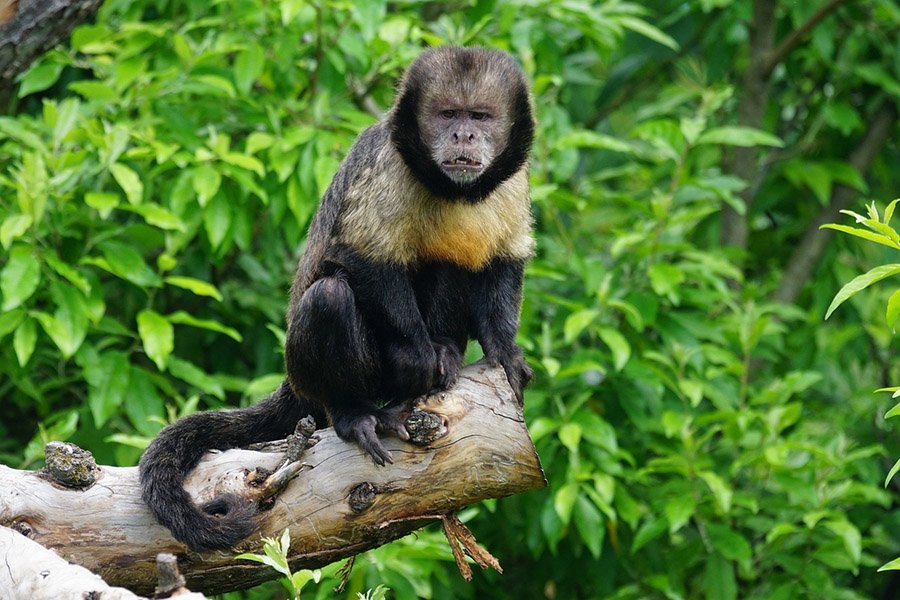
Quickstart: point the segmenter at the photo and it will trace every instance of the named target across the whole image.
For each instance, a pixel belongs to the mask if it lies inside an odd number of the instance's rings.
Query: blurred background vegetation
[[[107,464],[132,465],[161,425],[194,410],[253,403],[281,381],[286,293],[317,201],[356,135],[391,104],[395,80],[424,46],[484,44],[513,52],[532,81],[538,127],[531,172],[538,253],[528,269],[520,341],[537,375],[526,396],[526,417],[549,480],[549,488],[469,508],[462,516],[505,568],[463,583],[439,531],[429,529],[359,557],[344,596],[385,584],[395,598],[900,598],[898,571],[875,571],[900,553],[899,478],[884,482],[900,451],[896,425],[883,417],[897,400],[873,390],[900,384],[895,324],[900,298],[890,280],[856,294],[824,322],[825,311],[842,284],[880,264],[898,261],[899,244],[877,216],[865,225],[888,241],[871,245],[818,228],[826,222],[854,223],[837,211],[887,205],[900,191],[897,107],[900,97],[900,8],[892,1],[661,0],[647,5],[616,0],[477,0],[453,2],[362,0],[105,0],[96,17],[20,75],[0,107],[0,462],[20,468],[39,468],[45,441],[70,439]],[[275,582],[227,598],[283,598],[287,592]],[[332,598],[335,565],[303,597]]]

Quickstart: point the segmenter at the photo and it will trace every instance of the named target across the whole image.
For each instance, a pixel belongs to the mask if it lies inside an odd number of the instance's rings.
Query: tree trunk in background
[[[777,2],[773,0],[757,0],[754,4],[752,21],[750,25],[750,43],[748,63],[743,75],[738,118],[739,125],[754,128],[761,128],[765,112],[769,99],[769,73],[767,69],[768,60],[774,44],[775,11]],[[747,247],[748,229],[746,215],[750,210],[753,200],[751,186],[739,194],[744,202],[746,211],[744,215],[740,214],[727,204],[723,206],[721,218],[720,242],[724,245],[743,249]],[[751,182],[759,168],[758,147],[736,147],[727,163],[728,171],[747,182]]]
[[[857,197],[857,191],[843,185],[836,185],[833,191],[829,205],[818,213],[809,226],[786,266],[785,270],[778,288],[772,298],[780,302],[791,303],[796,301],[805,284],[813,273],[832,234],[830,230],[819,229],[822,225],[834,222],[840,218],[839,211],[851,208],[853,202]],[[850,155],[848,162],[863,175],[867,172],[876,156],[888,139],[897,124],[897,109],[892,100],[887,100],[877,111],[860,143]]]
[[[91,18],[95,15],[103,0],[19,0],[17,11],[12,19],[0,26],[0,91],[7,91],[12,85],[15,78],[29,67],[35,59],[68,38],[73,29]],[[7,1],[3,8],[9,11],[15,10],[14,4]]]

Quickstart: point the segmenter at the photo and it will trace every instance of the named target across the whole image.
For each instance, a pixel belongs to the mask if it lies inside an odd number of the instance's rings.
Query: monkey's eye
[[[440,113],[442,118],[447,119],[453,119],[456,115],[456,111],[454,110],[445,110]]]
[[[487,119],[489,115],[485,112],[480,112],[476,111],[471,113],[471,118],[474,120],[482,120]]]

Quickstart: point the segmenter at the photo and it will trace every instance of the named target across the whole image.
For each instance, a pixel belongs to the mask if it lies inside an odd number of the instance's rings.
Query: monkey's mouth
[[[459,156],[450,160],[443,161],[441,164],[444,170],[451,171],[479,171],[483,169],[483,164],[475,159],[463,156]]]

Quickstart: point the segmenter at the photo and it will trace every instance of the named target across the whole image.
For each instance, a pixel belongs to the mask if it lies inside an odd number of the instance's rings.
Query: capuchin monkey
[[[512,57],[503,52],[480,48],[445,47],[426,51],[412,64],[401,81],[394,105],[385,117],[359,135],[325,193],[312,223],[292,288],[287,318],[286,379],[271,396],[249,408],[195,413],[167,427],[153,440],[140,461],[142,496],[160,522],[194,551],[229,549],[253,532],[256,507],[234,495],[224,495],[198,508],[182,486],[185,477],[207,450],[231,448],[285,437],[309,413],[321,424],[327,419],[342,439],[355,442],[380,466],[393,460],[377,434],[409,438],[402,419],[406,401],[454,385],[470,338],[478,340],[490,365],[502,367],[519,402],[532,373],[514,339],[518,328],[524,264],[533,252],[527,161],[533,137],[534,124],[524,75]]]

